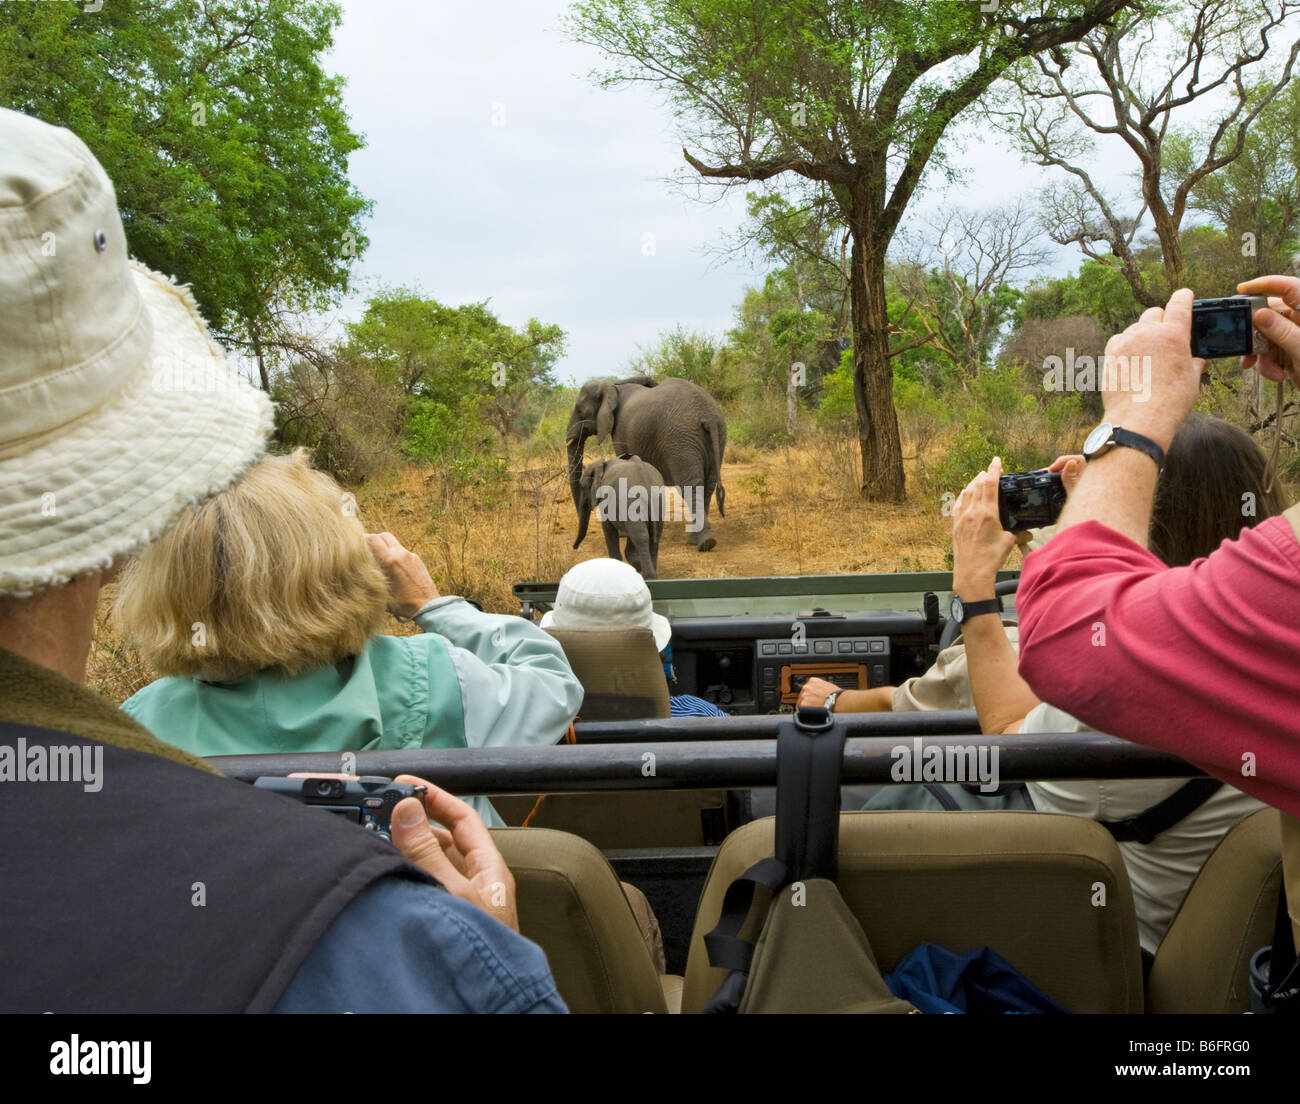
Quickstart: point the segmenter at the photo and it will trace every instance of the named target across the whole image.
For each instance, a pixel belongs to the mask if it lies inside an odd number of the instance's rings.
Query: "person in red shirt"
[[[1153,498],[1163,453],[1196,401],[1205,364],[1190,355],[1193,292],[1183,288],[1107,343],[1106,357],[1149,358],[1149,390],[1104,390],[1105,420],[1084,445],[1089,462],[1063,512],[1055,539],[1027,557],[1016,598],[1020,619],[1019,671],[1038,696],[1103,731],[1178,754],[1211,774],[1283,810],[1289,913],[1300,935],[1300,801],[1300,506],[1247,529],[1206,558],[1184,567],[1168,568],[1147,549]],[[1270,295],[1270,308],[1256,311],[1253,322],[1272,344],[1267,354],[1242,360],[1268,378],[1300,385],[1300,279],[1270,275],[1238,286],[1241,294]]]

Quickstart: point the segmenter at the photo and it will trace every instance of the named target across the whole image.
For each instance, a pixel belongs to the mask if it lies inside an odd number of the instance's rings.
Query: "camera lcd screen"
[[[1192,347],[1194,355],[1207,358],[1239,356],[1249,353],[1252,348],[1250,311],[1239,307],[1217,307],[1194,311],[1192,321]]]

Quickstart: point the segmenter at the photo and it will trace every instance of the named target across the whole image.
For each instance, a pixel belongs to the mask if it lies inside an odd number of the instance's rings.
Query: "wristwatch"
[[[1083,454],[1086,460],[1090,461],[1104,455],[1116,447],[1126,447],[1135,449],[1151,457],[1161,470],[1165,461],[1165,452],[1156,442],[1140,434],[1103,422],[1091,431],[1084,443]]]
[[[827,711],[828,713],[833,712],[834,703],[841,691],[837,690],[829,694],[824,701],[823,706]]]
[[[1001,613],[1004,609],[1001,597],[967,603],[954,593],[950,605],[950,615],[957,624],[962,625],[972,617],[992,613]]]

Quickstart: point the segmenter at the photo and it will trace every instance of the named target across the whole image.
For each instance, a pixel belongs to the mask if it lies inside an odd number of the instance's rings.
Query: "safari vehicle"
[[[726,973],[709,965],[702,936],[717,922],[725,889],[746,868],[772,851],[776,737],[808,676],[819,676],[848,689],[896,684],[925,671],[958,628],[947,615],[952,579],[946,572],[878,575],[650,580],[655,609],[672,620],[676,691],[719,702],[733,716],[671,719],[663,670],[648,630],[557,634],[587,692],[571,746],[358,753],[360,774],[427,776],[454,792],[490,795],[510,826],[495,835],[517,879],[521,930],[546,950],[561,993],[572,1010],[594,1012],[700,1012]],[[1093,820],[1036,812],[856,812],[870,788],[895,782],[900,750],[937,748],[962,755],[981,739],[975,711],[834,714],[845,734],[838,884],[885,971],[923,940],[959,951],[989,945],[1067,1009],[1079,1012],[1242,1012],[1249,1009],[1249,957],[1270,942],[1281,877],[1277,814],[1269,808],[1246,818],[1225,836],[1196,879],[1144,979],[1132,892],[1120,851],[1111,835]],[[998,736],[1001,781],[1196,776],[1197,769],[1164,753],[1090,732]],[[334,755],[220,757],[213,763],[235,778],[337,768]],[[658,975],[617,882],[640,887],[652,903],[663,931],[668,974]],[[523,582],[513,587],[523,617],[534,618],[554,601],[558,584]],[[997,585],[1012,616],[1017,573],[1003,572]]]

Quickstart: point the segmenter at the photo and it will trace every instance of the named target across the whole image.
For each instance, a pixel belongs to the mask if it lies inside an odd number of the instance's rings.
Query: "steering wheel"
[[[950,646],[960,632],[961,626],[949,615],[945,627],[940,637],[938,646],[940,653]],[[1019,577],[1013,579],[1000,581],[995,584],[995,594],[1000,597],[1015,593],[1018,587]]]

